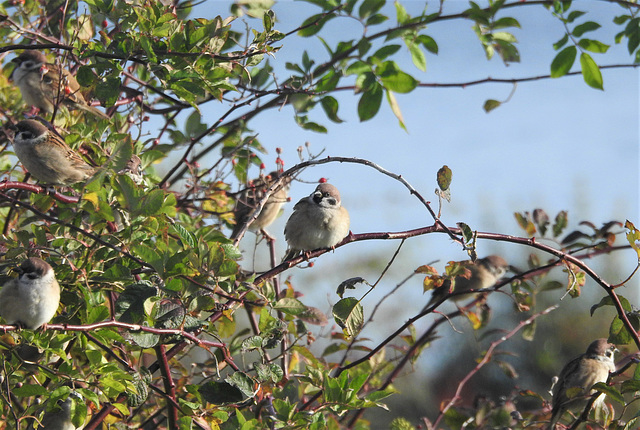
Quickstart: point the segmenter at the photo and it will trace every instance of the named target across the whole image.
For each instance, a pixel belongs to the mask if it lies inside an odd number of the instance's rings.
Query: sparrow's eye
[[[24,131],[20,133],[20,135],[21,139],[25,140],[34,138],[33,137],[33,134],[30,132],[28,131]]]
[[[28,278],[33,280],[38,278],[38,275],[35,273],[29,273],[25,275],[28,277]]]
[[[24,62],[23,63],[26,68],[32,68],[34,66],[34,62],[30,60],[28,60]]]

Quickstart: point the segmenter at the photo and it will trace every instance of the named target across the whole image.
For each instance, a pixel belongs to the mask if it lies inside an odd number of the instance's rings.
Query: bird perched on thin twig
[[[46,57],[42,52],[34,50],[26,50],[12,60],[16,65],[10,77],[19,89],[26,103],[49,113],[53,112],[55,106],[62,104],[71,109],[80,109],[102,118],[110,118],[105,113],[87,103],[80,91],[80,86],[76,79],[68,71],[53,63],[48,63]]]
[[[0,291],[0,315],[10,324],[14,324],[29,329],[35,329],[48,323],[53,317],[58,309],[60,298],[60,288],[52,268],[48,263],[38,257],[31,257],[21,263],[19,267],[15,269],[19,276],[6,283]]]
[[[13,142],[15,153],[20,161],[35,178],[47,184],[56,185],[70,185],[87,179],[95,173],[94,168],[90,166],[75,152],[70,148],[62,138],[39,122],[29,119],[20,121],[16,126],[11,126],[15,131]]]
[[[279,174],[276,170],[266,175],[256,179],[250,182],[249,186],[242,192],[238,198],[234,214],[236,223],[230,237],[231,239],[235,239],[241,230],[249,220],[249,218],[256,208],[257,204],[264,198],[266,190],[279,178]],[[291,178],[286,177],[281,184],[268,198],[257,217],[249,226],[248,229],[254,231],[263,231],[265,235],[264,229],[273,223],[280,213],[282,205],[287,201],[287,197],[291,182]]]
[[[505,274],[510,265],[499,255],[491,255],[477,260],[473,263],[469,263],[468,268],[471,274],[468,278],[461,276],[455,276],[453,284],[448,280],[442,286],[434,290],[430,300],[426,307],[430,307],[435,303],[439,301],[452,292],[461,292],[482,289],[491,287],[497,283]],[[457,294],[450,298],[455,301],[459,301],[468,298],[471,294]]]
[[[549,430],[554,430],[558,421],[567,409],[581,412],[586,406],[590,396],[597,392],[590,387],[599,382],[606,382],[610,373],[616,370],[614,359],[614,354],[617,350],[614,344],[609,343],[606,339],[602,338],[594,341],[590,344],[585,353],[574,359],[565,365],[553,387],[552,414]],[[604,394],[600,394],[594,403],[595,404],[604,402]]]
[[[327,183],[319,184],[312,194],[300,200],[295,206],[292,214],[286,224],[284,232],[289,248],[284,259],[291,259],[303,251],[309,251],[321,248],[333,248],[349,234],[350,220],[348,210],[341,205],[340,193],[336,187]]]

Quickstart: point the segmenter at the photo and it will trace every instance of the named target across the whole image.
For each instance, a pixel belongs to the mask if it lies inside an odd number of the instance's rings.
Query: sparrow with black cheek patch
[[[23,120],[14,126],[15,134],[13,141],[14,150],[19,160],[35,178],[47,184],[56,185],[69,185],[86,180],[94,174],[95,170],[90,166],[75,152],[70,148],[62,138],[37,121],[33,120]]]
[[[26,50],[12,60],[16,65],[10,77],[18,87],[26,103],[49,113],[53,112],[56,105],[63,104],[72,109],[81,109],[103,118],[109,118],[106,114],[94,107],[88,105],[80,91],[80,86],[75,78],[67,71],[56,64],[48,63],[45,55],[41,52],[33,50]]]
[[[294,257],[303,251],[309,251],[322,248],[332,248],[339,243],[349,234],[350,220],[348,210],[341,205],[340,194],[336,187],[327,183],[321,183],[311,195],[300,200],[295,206],[292,214],[286,224],[284,232],[289,248],[285,256],[285,260]]]
[[[617,350],[614,344],[609,343],[606,339],[602,338],[596,340],[589,345],[586,352],[565,365],[553,387],[552,414],[549,429],[554,430],[558,421],[567,409],[580,413],[586,406],[591,395],[597,392],[590,387],[599,382],[606,382],[610,373],[616,370],[614,359],[614,354]],[[602,393],[597,399],[594,404],[603,402],[605,397]]]
[[[504,275],[509,267],[509,264],[501,257],[497,255],[491,255],[486,257],[479,259],[474,263],[470,263],[468,267],[471,274],[468,279],[462,276],[456,276],[453,285],[453,291],[460,292],[489,288],[496,284]],[[431,298],[427,306],[428,307],[439,301],[452,292],[450,282],[445,282],[442,286],[434,290]],[[461,294],[450,297],[456,302],[467,298],[472,294]]]
[[[264,198],[265,192],[279,177],[278,172],[274,171],[268,175],[261,177],[252,181],[247,189],[242,192],[238,198],[234,214],[236,223],[230,237],[231,239],[235,239],[240,231],[249,220],[249,218],[255,209],[257,204]],[[249,226],[249,230],[256,231],[261,231],[273,223],[280,213],[282,205],[287,201],[287,197],[291,182],[291,178],[288,177],[283,179],[283,183],[268,198],[257,217]]]
[[[14,324],[29,329],[35,329],[48,323],[53,317],[58,309],[60,298],[60,288],[52,268],[48,263],[38,257],[31,257],[21,263],[19,267],[15,269],[19,276],[6,283],[0,291],[0,315],[10,324]]]

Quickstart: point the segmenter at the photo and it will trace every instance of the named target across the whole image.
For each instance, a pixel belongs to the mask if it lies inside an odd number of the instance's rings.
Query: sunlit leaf
[[[598,89],[603,90],[603,82],[602,75],[598,66],[589,54],[583,52],[580,57],[580,61],[582,73],[584,79],[587,84],[592,87]]]
[[[575,61],[577,54],[577,48],[574,46],[570,46],[565,48],[556,55],[551,64],[551,77],[556,78],[561,77],[565,75],[569,72]]]

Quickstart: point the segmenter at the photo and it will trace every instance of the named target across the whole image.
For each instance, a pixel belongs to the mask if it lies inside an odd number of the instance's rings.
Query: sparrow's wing
[[[583,387],[584,380],[581,369],[586,355],[582,355],[567,363],[560,373],[558,381],[554,387],[553,391],[552,408],[552,424],[558,420],[569,402],[570,404],[572,399],[567,394],[567,390],[568,390],[574,387]]]
[[[83,160],[80,155],[68,147],[65,153],[65,158],[69,160],[75,167],[84,171],[89,175],[93,174],[94,168],[92,167]]]

